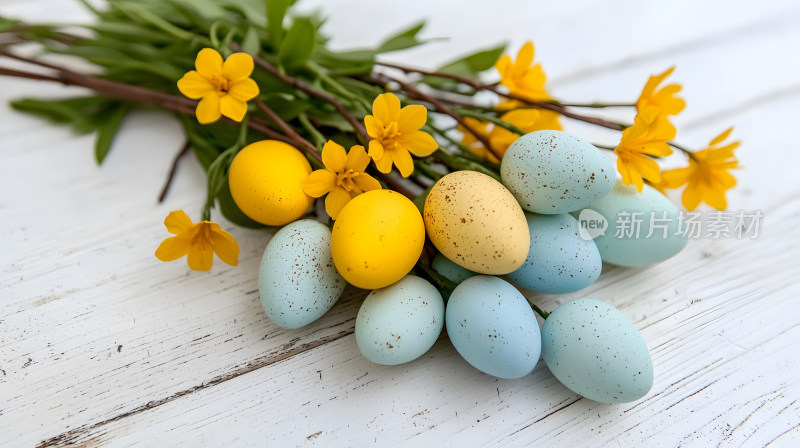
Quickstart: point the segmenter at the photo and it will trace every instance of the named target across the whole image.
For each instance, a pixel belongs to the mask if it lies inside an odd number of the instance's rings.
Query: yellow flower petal
[[[218,120],[221,116],[220,107],[220,96],[216,93],[211,93],[203,97],[203,98],[198,104],[196,110],[196,115],[199,123],[204,124],[212,123]]]
[[[422,131],[415,131],[407,133],[403,133],[400,138],[400,142],[407,150],[420,157],[424,157],[429,155],[435,151],[438,147],[438,144],[432,136],[426,132]]]
[[[228,91],[228,94],[239,100],[246,102],[256,97],[260,92],[259,88],[256,82],[250,78],[246,78],[233,83],[233,84]]]
[[[398,121],[398,117],[400,113],[400,100],[393,94],[389,93],[385,93],[377,96],[373,103],[373,116],[382,123],[385,124]]]
[[[220,113],[225,116],[237,122],[241,122],[247,111],[247,104],[231,95],[223,95],[219,101]]]
[[[398,118],[398,128],[401,133],[403,133],[415,131],[424,126],[427,120],[427,109],[421,105],[411,105],[404,107],[400,110]]]
[[[166,262],[175,260],[184,256],[189,252],[191,245],[191,237],[187,237],[186,235],[179,235],[174,237],[168,238],[163,241],[156,250],[155,255],[159,260]]]
[[[381,145],[382,157],[377,158],[373,156],[373,160],[378,170],[383,173],[389,173],[391,170],[393,162],[393,156],[392,151],[384,151]],[[372,142],[370,142],[370,153],[372,153]]]
[[[702,200],[702,187],[699,185],[690,183],[683,192],[682,197],[682,201],[685,208],[690,211],[694,210],[698,207]]]
[[[248,77],[252,74],[254,67],[253,58],[248,54],[239,52],[230,55],[223,64],[221,70],[222,75],[227,78],[229,82],[234,83]]]
[[[328,170],[334,172],[339,173],[344,171],[347,160],[347,156],[344,148],[340,145],[331,140],[328,140],[323,147],[322,152],[322,157],[323,163]]]
[[[350,200],[351,198],[350,194],[341,187],[336,187],[327,195],[325,202],[326,211],[332,219],[336,219],[339,213]]]
[[[373,138],[379,138],[382,136],[384,128],[382,123],[379,122],[375,117],[371,115],[367,115],[364,119],[365,126],[367,131],[368,135]]]
[[[354,182],[363,192],[382,189],[380,182],[368,174],[364,173],[352,178]]]
[[[410,154],[407,150],[399,149],[395,149],[392,154],[394,162],[400,172],[401,176],[406,177],[410,176],[413,172],[414,168],[413,160]]]
[[[206,76],[219,75],[222,73],[223,60],[221,55],[216,50],[209,48],[204,48],[197,55],[195,63],[196,70],[201,74]]]
[[[231,234],[221,229],[218,223],[209,223],[212,249],[222,261],[229,265],[234,266],[238,265],[239,246]]]
[[[370,157],[368,156],[364,147],[360,145],[353,145],[347,155],[347,161],[344,169],[349,169],[357,172],[361,172],[365,171],[370,161]]]
[[[182,210],[177,210],[169,213],[165,219],[164,224],[169,232],[173,234],[180,234],[189,231],[194,225],[188,215]]]
[[[667,170],[662,173],[662,178],[660,184],[662,188],[667,188],[671,189],[680,187],[688,182],[691,171],[691,167],[686,167],[684,168],[680,168]]]
[[[727,200],[725,196],[725,189],[713,189],[709,188],[706,193],[703,199],[709,205],[719,210],[725,210],[727,207]]]
[[[734,127],[730,127],[712,140],[709,146],[713,147],[719,144],[728,138],[734,129]]]
[[[206,95],[216,91],[215,87],[211,82],[196,71],[192,71],[188,72],[178,81],[177,86],[180,92],[187,97],[193,99],[199,99]]]
[[[308,176],[300,182],[302,190],[308,195],[315,198],[325,195],[336,187],[336,174],[324,169],[314,171]]]
[[[377,140],[369,140],[369,150],[368,154],[372,159],[376,161],[376,166],[378,160],[383,158],[385,151],[383,145]]]
[[[517,57],[515,65],[520,68],[528,69],[531,65],[533,61],[534,55],[534,47],[532,41],[527,41],[522,47],[519,51]]]
[[[187,261],[190,269],[197,270],[208,271],[212,267],[213,259],[213,250],[210,242],[204,236],[199,236],[194,238],[188,253]]]

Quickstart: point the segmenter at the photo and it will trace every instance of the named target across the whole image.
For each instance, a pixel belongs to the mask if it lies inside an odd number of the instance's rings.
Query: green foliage
[[[102,163],[109,151],[114,138],[129,108],[127,104],[117,104],[109,111],[107,120],[98,127],[95,146],[95,157],[98,164]]]
[[[314,24],[308,18],[298,18],[293,23],[286,35],[280,47],[279,54],[279,61],[282,67],[289,69],[293,69],[302,65],[311,57],[316,41],[316,30]]]

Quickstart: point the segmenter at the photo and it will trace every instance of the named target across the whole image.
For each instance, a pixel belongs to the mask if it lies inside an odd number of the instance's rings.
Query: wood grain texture
[[[425,357],[402,367],[373,366],[359,354],[352,333],[362,292],[353,289],[321,320],[300,331],[280,330],[265,317],[258,299],[256,273],[269,233],[223,226],[235,234],[242,248],[240,265],[232,269],[218,262],[210,273],[189,272],[183,263],[158,263],[152,253],[166,233],[161,223],[168,212],[179,207],[196,216],[203,201],[204,175],[191,156],[184,160],[165,205],[155,201],[172,157],[182,144],[179,125],[161,113],[136,113],[127,121],[102,169],[93,165],[93,140],[0,107],[1,194],[0,199],[0,436],[5,446],[186,445],[390,445],[524,446],[529,445],[797,446],[800,442],[799,293],[800,181],[794,173],[800,157],[795,129],[800,118],[800,61],[786,50],[800,47],[800,8],[786,0],[752,7],[750,2],[673,2],[656,7],[634,2],[506,2],[469,5],[454,1],[386,3],[341,0],[325,2],[335,46],[348,47],[385,35],[388,17],[398,24],[432,16],[429,37],[451,36],[453,40],[390,56],[392,60],[432,67],[445,57],[509,38],[513,47],[532,37],[558,97],[576,101],[634,99],[648,75],[675,64],[690,107],[676,119],[680,141],[699,147],[734,122],[744,143],[739,154],[746,169],[738,172],[739,186],[730,195],[730,209],[761,209],[766,217],[758,240],[696,240],[679,257],[646,269],[605,268],[600,281],[580,293],[556,296],[528,295],[546,310],[574,297],[593,296],[615,305],[639,327],[652,352],[657,378],[651,394],[634,404],[608,406],[581,399],[557,382],[542,362],[530,377],[513,381],[495,379],[470,368],[444,336]],[[39,19],[81,19],[86,16],[70,1],[6,0],[0,7],[0,14]],[[0,103],[25,95],[64,96],[79,90],[0,78]],[[614,142],[615,134],[566,121],[568,128],[596,142]],[[609,110],[610,114],[629,120],[626,110]]]

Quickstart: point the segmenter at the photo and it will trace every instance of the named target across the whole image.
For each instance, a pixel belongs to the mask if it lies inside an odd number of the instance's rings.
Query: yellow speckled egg
[[[431,189],[424,206],[424,221],[428,236],[439,251],[450,260],[471,271],[484,274],[499,275],[506,274],[516,270],[525,262],[529,250],[530,236],[524,212],[512,194],[499,182],[487,175],[473,171],[464,170],[451,173],[441,178]]]
[[[365,289],[378,289],[394,284],[410,272],[421,255],[425,239],[425,227],[418,209],[409,199],[399,193],[389,190],[373,190],[362,194],[351,200],[340,212],[333,227],[331,247],[334,264],[341,275],[352,285]]]
[[[279,141],[267,140],[253,143],[242,149],[233,160],[229,173],[229,185],[232,197],[239,208],[250,218],[265,225],[278,226],[293,222],[302,216],[313,202],[313,198],[305,194],[301,188],[300,182],[311,173],[311,165],[298,149]]]

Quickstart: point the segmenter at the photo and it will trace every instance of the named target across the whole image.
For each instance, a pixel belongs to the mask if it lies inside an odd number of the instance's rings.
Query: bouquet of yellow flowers
[[[669,118],[684,110],[680,84],[668,82],[674,67],[649,78],[635,102],[572,104],[552,97],[530,41],[513,57],[501,46],[483,49],[430,70],[387,62],[381,55],[421,45],[422,22],[391,35],[375,47],[346,51],[329,50],[320,15],[292,14],[290,0],[113,0],[101,11],[85,3],[97,17],[94,23],[69,27],[27,23],[0,17],[0,55],[40,68],[34,71],[0,66],[0,74],[90,88],[92,95],[65,99],[22,99],[11,103],[15,109],[96,134],[95,156],[102,163],[125,116],[135,108],[157,108],[173,112],[187,136],[159,200],[164,199],[179,158],[192,150],[207,173],[207,199],[197,223],[181,210],[172,211],[163,222],[171,235],[154,252],[159,261],[186,258],[191,270],[211,270],[214,255],[229,265],[238,265],[239,247],[233,235],[209,219],[215,209],[231,223],[246,227],[280,227],[265,248],[258,279],[264,311],[276,325],[291,329],[311,324],[333,306],[348,284],[369,290],[356,319],[356,341],[364,356],[379,364],[401,364],[418,358],[432,346],[444,327],[458,352],[476,368],[501,378],[519,378],[531,372],[541,356],[557,378],[572,390],[593,400],[612,403],[636,400],[648,393],[653,381],[652,362],[644,340],[630,321],[606,303],[590,298],[571,300],[549,314],[530,302],[515,287],[552,294],[580,291],[600,277],[603,262],[624,266],[647,266],[674,256],[687,244],[678,210],[662,192],[683,187],[682,203],[689,211],[704,203],[721,210],[727,207],[725,192],[736,184],[730,171],[739,168],[729,128],[697,152],[675,142],[676,130]],[[617,147],[599,146],[561,130],[563,120],[577,120],[621,132]],[[80,73],[17,49],[34,42],[43,53],[78,57],[97,67],[95,74]],[[612,107],[632,109],[632,121],[624,124],[580,111]],[[686,166],[661,172],[659,161],[677,151],[685,156]],[[652,230],[645,236],[632,229],[636,217]],[[494,102],[476,100],[477,92],[489,92]]]

